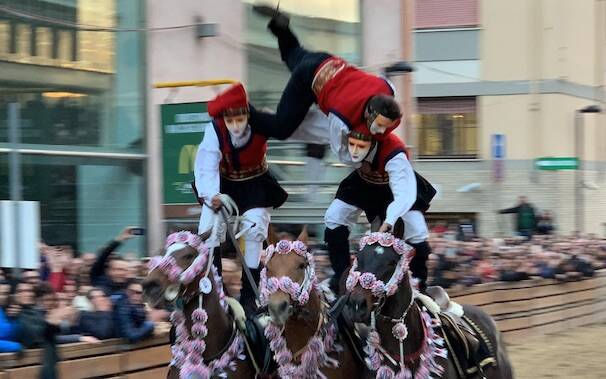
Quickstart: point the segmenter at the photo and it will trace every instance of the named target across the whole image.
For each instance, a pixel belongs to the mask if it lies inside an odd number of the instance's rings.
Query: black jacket
[[[109,257],[121,244],[121,242],[113,240],[98,252],[97,259],[91,268],[90,275],[92,285],[100,288],[105,292],[107,296],[110,296],[125,289],[124,284],[115,283],[107,276],[106,271],[107,262]]]

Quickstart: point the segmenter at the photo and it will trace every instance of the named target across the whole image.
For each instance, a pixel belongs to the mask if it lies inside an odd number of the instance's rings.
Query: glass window
[[[426,98],[418,100],[420,118],[418,138],[419,143],[418,158],[477,158],[478,150],[477,135],[476,102],[475,98]]]
[[[11,101],[20,103],[24,143],[67,146],[57,148],[64,149],[80,146],[95,148],[139,152],[143,151],[144,78],[143,33],[132,32],[124,33],[83,31],[66,28],[64,23],[74,23],[104,27],[134,28],[141,26],[144,2],[136,1],[101,0],[24,1],[18,0],[8,0],[3,3],[8,7],[47,17],[49,22],[32,28],[31,19],[18,19],[15,28],[17,54],[4,54],[0,57],[12,63],[10,71],[0,72],[0,143],[6,142],[6,104]],[[3,30],[13,33],[8,20],[0,24],[0,42],[2,42]],[[6,37],[8,44],[4,43],[10,50],[10,37]]]
[[[56,157],[32,155],[22,155],[23,200],[40,202],[41,231],[43,239],[60,240],[74,244],[80,251],[95,251],[112,238],[124,227],[130,225],[144,226],[145,199],[140,194],[145,192],[143,176],[142,162],[94,158],[68,157]],[[0,154],[0,199],[9,199],[8,182],[7,154]],[[133,249],[139,253],[144,253],[145,242],[141,239],[130,244],[125,248]]]

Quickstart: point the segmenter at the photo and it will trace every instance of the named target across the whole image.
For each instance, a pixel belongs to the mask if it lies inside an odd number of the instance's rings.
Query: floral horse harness
[[[326,379],[320,370],[324,367],[337,368],[338,361],[329,357],[328,353],[340,351],[341,347],[335,343],[337,329],[334,323],[330,323],[326,314],[325,300],[321,299],[322,306],[315,334],[302,349],[294,353],[288,349],[286,340],[282,334],[283,330],[272,322],[265,328],[265,335],[269,341],[269,345],[278,366],[278,375],[283,379],[316,378]],[[278,291],[282,291],[290,296],[293,301],[300,307],[305,305],[309,300],[311,292],[315,291],[322,297],[318,287],[313,257],[308,251],[304,243],[300,241],[293,241],[281,240],[275,246],[271,245],[267,248],[265,263],[268,264],[274,254],[288,254],[293,253],[305,258],[307,265],[305,269],[305,276],[302,283],[294,282],[290,277],[284,276],[279,278],[273,277],[267,277],[267,268],[263,269],[261,273],[261,304],[266,306],[270,295]],[[297,358],[300,358],[300,364],[296,363]]]

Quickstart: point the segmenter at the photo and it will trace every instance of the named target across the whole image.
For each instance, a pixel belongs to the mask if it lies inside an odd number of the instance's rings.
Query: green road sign
[[[541,158],[535,159],[535,168],[542,170],[574,170],[578,169],[579,163],[578,158],[574,157],[543,157]]]
[[[195,159],[198,147],[202,139],[205,128],[211,124],[211,119],[207,112],[207,103],[186,103],[182,104],[161,104],[162,142],[163,148],[164,204],[188,204],[196,202],[189,183],[193,180],[193,172]]]

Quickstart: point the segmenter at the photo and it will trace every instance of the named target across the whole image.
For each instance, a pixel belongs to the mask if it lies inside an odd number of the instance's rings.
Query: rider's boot
[[[413,277],[419,280],[418,286],[421,293],[425,293],[427,286],[427,282],[428,272],[426,263],[430,254],[432,253],[431,247],[427,241],[425,241],[418,243],[409,243],[415,250],[415,254],[409,265],[410,270],[412,273]]]
[[[257,309],[256,298],[255,293],[246,275],[244,268],[243,267],[241,282],[240,303],[244,309],[246,314],[249,315],[256,313]],[[260,268],[249,268],[256,285],[258,289],[260,278]]]
[[[340,226],[334,229],[326,228],[325,231],[325,241],[328,246],[329,257],[334,274],[330,281],[330,288],[338,297],[339,293],[339,284],[343,274],[350,264],[349,235],[349,229],[345,226]]]

